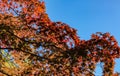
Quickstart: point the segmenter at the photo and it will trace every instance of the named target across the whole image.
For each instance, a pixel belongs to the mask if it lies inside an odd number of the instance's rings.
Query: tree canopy
[[[97,63],[102,63],[103,76],[118,76],[118,73],[114,73],[114,71],[115,59],[120,57],[120,48],[118,45],[118,43],[114,37],[114,36],[110,35],[110,33],[104,33],[98,32],[94,34],[91,35],[91,39],[87,40],[81,40],[77,34],[77,30],[71,27],[67,24],[62,22],[55,22],[51,21],[46,12],[45,4],[44,1],[40,0],[0,0],[0,71],[0,75],[17,76],[70,76],[94,76],[94,73],[96,66]]]

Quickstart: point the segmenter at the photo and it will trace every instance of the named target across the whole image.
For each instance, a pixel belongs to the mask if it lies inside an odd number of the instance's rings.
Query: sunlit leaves
[[[119,58],[120,56],[120,49],[117,42],[114,37],[109,34],[111,33],[105,33],[97,32],[96,34],[92,34],[91,39],[87,40],[80,40],[75,29],[64,23],[60,22],[53,22],[51,21],[46,13],[45,5],[44,1],[36,0],[0,0],[0,53],[1,51],[0,58],[0,70],[4,70],[0,72],[4,74],[1,74],[20,76],[18,75],[24,76],[28,75],[29,76],[52,76],[50,75],[59,76],[68,76],[72,75],[79,76],[94,76],[94,72],[96,67],[96,64],[100,62],[103,63],[103,74],[104,76],[109,75],[107,76],[113,75],[117,75],[119,74],[114,74],[114,69],[115,61],[114,63],[115,58]],[[7,52],[3,51],[7,49]],[[11,63],[11,59],[12,57],[12,61]]]

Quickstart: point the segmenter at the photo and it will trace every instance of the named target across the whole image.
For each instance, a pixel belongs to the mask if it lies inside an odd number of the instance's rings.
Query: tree
[[[91,39],[87,40],[80,40],[80,39],[77,35],[77,31],[73,28],[66,24],[61,22],[55,22],[51,21],[46,13],[45,9],[45,5],[44,1],[38,0],[0,0],[0,69],[1,75],[12,75],[18,76],[16,75],[25,76],[52,76],[50,75],[57,76],[83,76],[81,75],[90,76],[94,76],[94,71],[97,63],[99,62],[103,64],[103,75],[106,76],[118,76],[118,73],[114,73],[114,71],[115,59],[120,57],[120,48],[115,38],[108,33],[104,33],[98,32],[96,34],[92,34]]]

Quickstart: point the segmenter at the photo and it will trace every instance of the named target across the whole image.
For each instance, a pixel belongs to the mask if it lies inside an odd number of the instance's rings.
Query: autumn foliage
[[[91,39],[87,40],[82,40],[78,37],[75,29],[64,23],[60,22],[55,22],[51,21],[46,13],[44,1],[38,0],[0,0],[0,73],[1,76],[7,75],[10,76],[94,76],[94,74],[97,63],[102,63],[103,76],[118,76],[118,73],[114,73],[114,71],[115,59],[120,57],[120,48],[115,38],[108,33],[104,33],[98,32],[94,34],[91,35]]]

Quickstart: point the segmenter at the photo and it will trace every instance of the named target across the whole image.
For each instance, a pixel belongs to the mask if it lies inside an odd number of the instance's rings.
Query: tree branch
[[[18,48],[1,48],[0,46],[0,49],[7,49],[14,50],[12,49],[17,50],[19,50],[23,52],[31,55],[32,56],[36,57],[40,60],[44,59],[48,59],[49,58],[42,57],[40,56],[27,51],[22,50]]]

